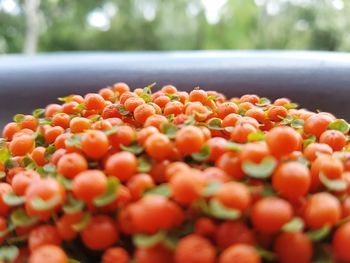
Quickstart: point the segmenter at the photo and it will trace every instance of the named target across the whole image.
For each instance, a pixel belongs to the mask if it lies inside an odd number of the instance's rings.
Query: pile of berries
[[[300,108],[285,97],[273,101],[256,95],[247,95],[228,99],[222,94],[197,88],[189,92],[179,91],[172,85],[163,86],[157,91],[153,84],[142,89],[138,88],[132,92],[126,83],[117,83],[85,96],[73,95],[58,99],[63,103],[49,105],[44,109],[37,109],[30,115],[19,114],[3,128],[3,136],[0,140],[0,262],[58,263],[77,262],[128,263],[248,263],[271,262],[292,263],[329,262],[350,263],[350,158],[349,123],[326,112],[313,112]]]

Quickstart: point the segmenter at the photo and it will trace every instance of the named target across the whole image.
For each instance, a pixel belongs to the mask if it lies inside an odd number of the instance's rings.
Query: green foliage
[[[215,23],[211,23],[207,11],[212,8],[205,6],[201,0],[178,0],[174,1],[154,0],[86,0],[82,1],[74,0],[42,0],[40,7],[40,33],[38,48],[39,52],[74,50],[149,50],[244,49],[304,49],[350,51],[350,41],[346,33],[350,25],[350,21],[347,17],[350,10],[350,1],[342,1],[343,5],[335,5],[333,1],[328,0],[310,1],[281,1],[226,0],[218,13],[220,18]],[[14,0],[19,7],[17,12],[11,13],[0,7],[0,53],[22,52],[26,26],[23,4],[24,0]],[[87,22],[90,13],[98,11],[104,13],[109,23],[103,28],[93,27]]]

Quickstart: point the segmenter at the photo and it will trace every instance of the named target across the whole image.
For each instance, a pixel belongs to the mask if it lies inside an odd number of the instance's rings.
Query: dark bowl
[[[35,109],[56,101],[56,98],[72,93],[83,94],[120,81],[127,82],[132,88],[141,87],[157,81],[158,87],[167,84],[173,84],[180,89],[189,90],[196,86],[222,92],[229,96],[237,96],[248,93],[254,93],[271,98],[282,97],[288,97],[297,102],[303,107],[313,110],[317,109],[334,113],[338,117],[350,119],[350,55],[343,53],[313,52],[295,52],[223,51],[213,51],[209,52],[166,52],[102,53],[59,53],[34,56],[9,55],[0,57],[0,127],[10,120],[15,113],[28,113]]]

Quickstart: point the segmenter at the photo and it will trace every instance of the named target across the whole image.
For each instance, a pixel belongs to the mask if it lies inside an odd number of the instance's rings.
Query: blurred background
[[[39,52],[88,50],[192,50],[215,49],[292,49],[315,50],[350,51],[350,0],[0,0],[0,53],[24,53],[31,54]]]

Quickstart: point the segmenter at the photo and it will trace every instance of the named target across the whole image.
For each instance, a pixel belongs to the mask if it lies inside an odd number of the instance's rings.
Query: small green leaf
[[[75,231],[79,232],[85,229],[89,224],[92,217],[90,213],[89,212],[85,212],[83,217],[80,222],[77,223],[72,225],[72,227]]]
[[[184,125],[194,125],[196,123],[196,119],[195,121],[194,115],[192,115],[188,116],[188,117],[184,123]]]
[[[139,97],[145,101],[147,103],[151,101],[151,99],[150,95],[146,94],[140,94]]]
[[[46,141],[44,136],[38,131],[36,131],[32,136],[33,140],[35,141],[35,145],[38,146],[44,146],[46,145]]]
[[[86,109],[86,107],[83,103],[78,105],[74,108],[77,109],[81,111],[82,111]]]
[[[15,123],[20,124],[24,122],[25,120],[25,115],[21,114],[16,114],[13,118],[14,122],[17,122]]]
[[[124,106],[125,105],[118,105],[117,110],[118,108],[119,113],[123,116],[125,116],[129,114],[129,111],[126,110]]]
[[[260,106],[259,107],[268,105],[272,102],[267,98],[265,97],[261,97],[258,102],[257,104],[256,102],[256,106]]]
[[[170,250],[174,251],[176,249],[177,245],[177,244],[179,240],[177,237],[171,236],[166,236],[163,241],[163,245]]]
[[[332,191],[344,191],[348,186],[346,181],[341,179],[333,180],[329,179],[323,172],[320,172],[319,176],[320,180],[323,184],[323,185],[327,187],[327,189],[331,190]]]
[[[304,120],[300,119],[295,119],[297,118],[293,119],[290,125],[292,128],[297,129],[302,129],[304,126]]]
[[[2,179],[6,177],[6,173],[2,171],[0,173],[0,179]]]
[[[62,102],[68,102],[72,101],[72,96],[67,96],[65,97],[59,97],[58,100]]]
[[[139,159],[138,157],[138,172],[141,173],[146,173],[150,171],[152,167],[152,163],[149,159],[144,157],[140,157]]]
[[[194,160],[197,161],[203,161],[209,158],[210,154],[211,154],[211,150],[209,146],[207,145],[205,145],[201,150],[200,152],[196,153],[194,153],[191,155]]]
[[[10,217],[11,221],[15,226],[26,227],[30,226],[34,224],[38,221],[38,218],[33,216],[28,216],[26,212],[23,208],[18,208],[11,213]]]
[[[14,262],[14,261],[17,257],[19,254],[19,249],[15,246],[3,246],[1,247],[0,248],[0,259],[1,261],[10,262]]]
[[[70,195],[68,198],[68,200],[64,206],[63,207],[63,211],[66,213],[75,213],[81,211],[84,207],[84,203],[83,201],[74,199],[73,196]]]
[[[99,207],[107,205],[113,202],[117,197],[118,190],[120,183],[118,179],[116,177],[110,176],[107,180],[106,192],[102,195],[97,197],[93,200],[94,205],[97,207]]]
[[[68,261],[68,263],[81,263],[81,261],[71,258],[69,258]]]
[[[229,220],[233,220],[237,219],[241,217],[241,212],[238,210],[230,208],[225,207],[221,202],[215,199],[213,199],[209,202],[209,206],[210,214],[216,218],[220,219]]]
[[[120,144],[120,148],[124,151],[127,151],[132,153],[136,155],[141,154],[144,150],[142,146],[141,146],[136,142],[132,143],[131,145],[127,146]]]
[[[69,138],[68,138],[65,140],[65,144],[68,146],[74,146],[78,148],[82,147],[81,146],[81,140],[83,135],[81,134],[74,134],[74,135]]]
[[[309,167],[310,163],[311,162],[307,159],[303,157],[300,157],[296,160],[301,163],[307,167]]]
[[[209,100],[215,100],[219,97],[216,95],[210,95],[206,98]]]
[[[249,142],[261,141],[264,140],[265,136],[263,132],[259,131],[252,133],[249,134],[247,138]]]
[[[45,112],[45,109],[39,108],[37,109],[35,109],[32,113],[33,117],[37,118],[37,119],[41,117]]]
[[[216,193],[220,188],[221,188],[222,184],[223,183],[216,181],[209,183],[203,190],[201,194],[201,195],[205,197],[209,197]]]
[[[303,141],[303,149],[304,149],[310,144],[316,142],[316,136],[313,135]]]
[[[117,126],[114,126],[111,128],[104,131],[104,132],[106,136],[110,136],[110,135],[114,134],[119,130],[120,126],[116,125]]]
[[[206,119],[211,113],[211,111],[207,111],[206,113],[201,113],[197,111],[193,111],[195,116],[196,116],[202,119]]]
[[[288,104],[284,104],[283,107],[285,107],[287,109],[293,109],[298,108],[299,105],[295,103],[286,103]]]
[[[177,130],[178,130],[176,126],[170,123],[165,123],[161,125],[161,129],[160,129],[162,133],[166,135],[168,138],[172,139],[176,137]]]
[[[291,124],[294,119],[294,117],[290,115],[285,116],[287,117],[282,118],[282,119],[281,123],[284,124],[288,125]]]
[[[210,119],[210,120],[208,124],[208,128],[212,130],[223,130],[222,126],[221,128],[222,122],[222,120],[218,118],[214,118]]]
[[[243,170],[248,176],[259,179],[264,179],[270,177],[270,176],[274,170],[277,164],[277,162],[275,158],[271,157],[266,157],[258,164],[257,164],[251,161],[247,161],[243,163],[242,168]]]
[[[4,203],[5,203],[10,206],[17,206],[23,204],[24,204],[25,200],[26,199],[22,196],[18,196],[12,192],[7,192],[4,196],[3,194],[3,199]]]
[[[64,176],[59,175],[55,178],[59,181],[57,182],[60,182],[66,190],[72,190],[72,180],[69,179]]]
[[[35,161],[28,155],[24,157],[21,161],[21,166],[27,169],[27,170],[29,169],[33,169],[37,168],[37,165]]]
[[[329,234],[331,230],[331,227],[329,225],[325,225],[321,228],[316,230],[307,231],[309,232],[306,233],[311,242],[312,241],[316,241],[314,242],[320,241],[327,237]]]
[[[144,195],[159,195],[167,197],[170,197],[171,195],[171,190],[168,184],[161,184],[157,186],[146,191],[145,191]]]
[[[48,164],[47,164],[42,167],[44,172],[49,174],[56,173],[56,166],[54,164],[50,163]]]
[[[345,134],[349,132],[350,128],[350,125],[343,119],[338,119],[329,124],[328,129],[335,130],[337,130]]]
[[[51,210],[61,202],[61,198],[59,194],[55,195],[51,198],[47,200],[44,200],[38,197],[36,197],[31,200],[31,204],[32,206],[35,210],[44,211]]]
[[[51,125],[52,123],[52,122],[51,118],[40,118],[39,120],[39,124],[42,125],[48,125],[46,124]]]
[[[11,158],[11,154],[9,150],[10,149],[5,148],[1,148],[0,151],[0,162],[4,164]]]
[[[231,132],[235,129],[234,128],[233,126],[226,126],[228,127],[224,127],[223,130],[227,132]]]
[[[145,247],[143,248],[151,247],[161,242],[165,239],[166,235],[164,231],[160,231],[153,235],[137,234],[133,236],[133,242],[135,246],[140,247]]]
[[[304,226],[304,222],[301,218],[295,217],[290,221],[282,226],[282,231],[287,232],[299,232],[303,230]]]
[[[170,99],[172,101],[179,101],[180,100],[178,96],[179,95],[173,94],[167,94],[167,95]]]
[[[271,261],[275,262],[276,260],[276,255],[272,252],[268,250],[264,249],[260,247],[256,247],[256,249],[261,258],[267,261]]]
[[[44,155],[46,161],[47,161],[51,158],[52,154],[56,151],[54,144],[50,144],[46,149]]]
[[[235,143],[237,142],[231,142],[231,141],[226,144],[226,149],[231,151],[240,152],[242,149],[243,145],[241,144]]]

